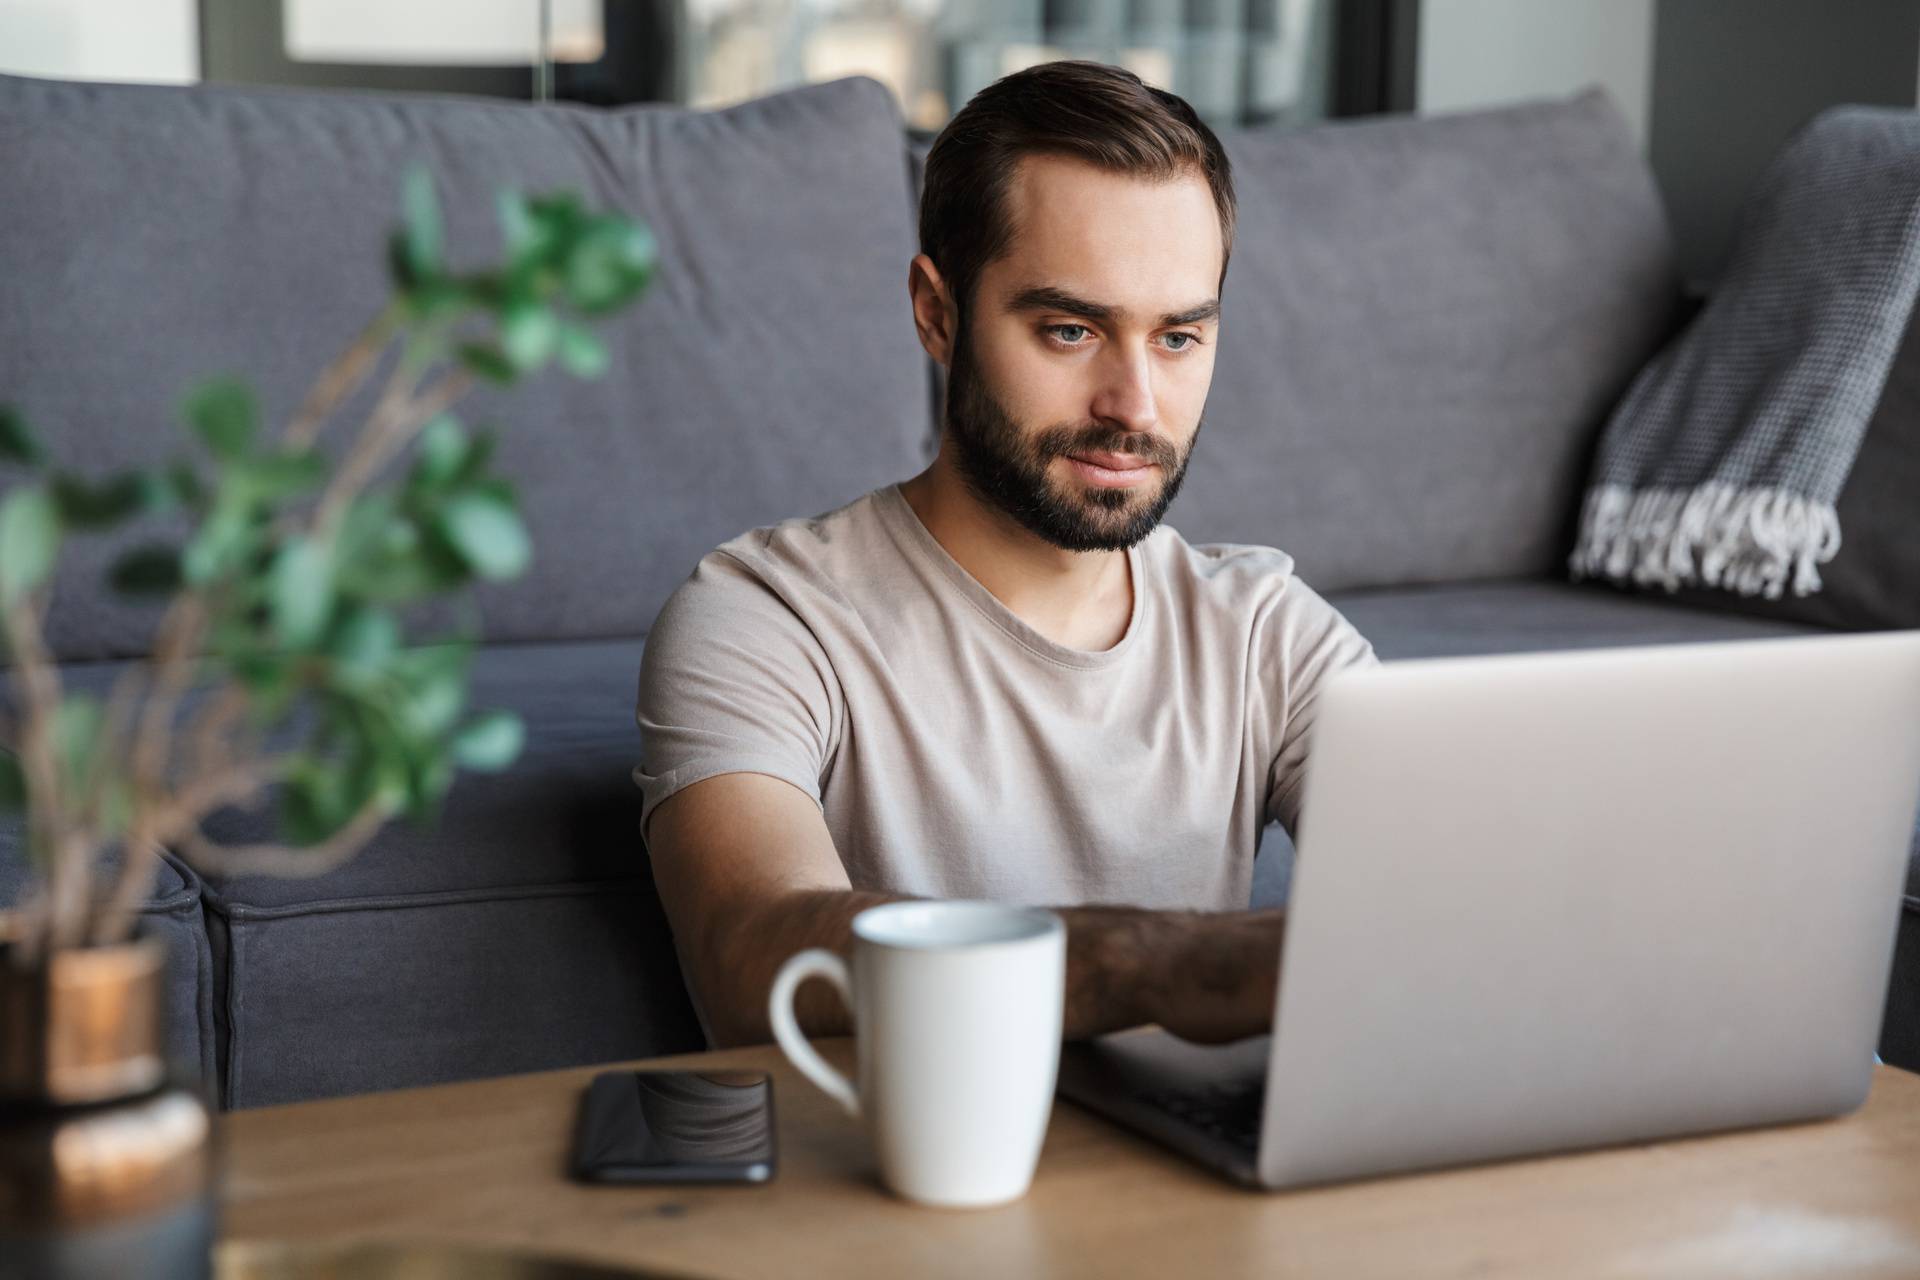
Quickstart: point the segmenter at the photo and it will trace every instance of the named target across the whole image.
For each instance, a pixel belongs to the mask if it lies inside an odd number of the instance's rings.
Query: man
[[[931,147],[909,289],[920,342],[948,370],[941,448],[927,471],[827,514],[749,532],[709,554],[663,609],[644,652],[639,703],[643,833],[695,1005],[715,1046],[768,1040],[767,995],[777,966],[804,946],[848,947],[853,915],[899,896],[983,898],[1051,905],[1069,926],[1065,1035],[1073,1039],[1150,1021],[1196,1041],[1225,1041],[1268,1028],[1284,911],[1245,911],[1260,830],[1269,819],[1294,824],[1314,696],[1334,671],[1376,661],[1370,645],[1269,547],[1191,546],[1159,521],[1181,485],[1211,379],[1235,215],[1229,165],[1217,139],[1184,102],[1114,67],[1059,61],[1003,78],[968,103]],[[851,1020],[832,992],[817,983],[800,991],[799,1020],[810,1035],[846,1034]]]

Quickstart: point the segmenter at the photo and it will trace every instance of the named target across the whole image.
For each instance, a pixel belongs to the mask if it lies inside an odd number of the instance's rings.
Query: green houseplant
[[[571,194],[497,196],[505,259],[489,269],[458,271],[449,263],[434,185],[423,168],[408,174],[388,258],[394,293],[283,424],[265,423],[245,382],[221,377],[185,398],[186,448],[172,464],[96,477],[55,466],[23,415],[0,404],[0,644],[9,677],[0,709],[0,813],[18,821],[32,876],[0,939],[0,1171],[41,1168],[34,1153],[105,1104],[150,1105],[163,1093],[156,954],[102,964],[101,956],[140,945],[135,928],[165,849],[203,869],[224,873],[314,874],[345,862],[391,817],[431,819],[459,769],[505,769],[518,754],[524,730],[510,711],[468,709],[468,662],[478,635],[467,596],[473,584],[519,576],[532,551],[509,481],[493,469],[493,433],[462,424],[451,408],[478,379],[507,385],[556,363],[576,376],[598,377],[610,357],[592,326],[635,300],[652,277],[656,246],[643,224],[587,209]],[[147,517],[163,536],[131,543],[110,569],[114,589],[160,604],[149,657],[127,667],[104,696],[66,688],[43,635],[61,545]],[[279,843],[218,844],[202,826],[209,814],[272,804]],[[48,1235],[47,1273],[99,1203],[78,1208],[50,1184],[36,1205]],[[452,602],[456,623],[426,636],[415,605]],[[385,372],[363,421],[338,421],[343,403]]]

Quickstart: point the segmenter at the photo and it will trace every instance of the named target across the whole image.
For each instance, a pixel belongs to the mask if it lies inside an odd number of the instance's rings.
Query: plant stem
[[[381,429],[369,428],[369,456],[360,475],[356,477],[356,488],[377,474],[381,468],[402,451],[418,432],[464,395],[471,386],[472,376],[463,369],[444,376],[430,391],[420,394]]]
[[[180,834],[174,843],[195,865],[226,875],[315,876],[333,870],[352,858],[389,818],[388,807],[384,799],[376,796],[368,800],[345,827],[326,840],[311,846],[294,847],[271,844],[224,846],[211,841],[196,827]]]
[[[161,862],[160,854],[166,843],[179,840],[184,832],[195,831],[202,816],[224,806],[244,804],[259,795],[285,765],[279,760],[237,764],[228,763],[199,776],[181,788],[170,802],[158,796],[143,796],[138,815],[125,843],[125,859],[111,896],[103,906],[92,937],[99,944],[117,943],[129,936]]]
[[[44,902],[35,904],[23,917],[19,950],[23,963],[31,963],[70,931],[63,914],[71,911],[77,890],[81,910],[85,904],[85,865],[72,866],[53,721],[61,699],[61,679],[46,650],[39,621],[37,595],[31,592],[9,603],[0,614],[14,662],[10,674],[21,714],[17,749],[27,788],[27,843],[29,855],[44,859],[49,891]]]
[[[471,387],[471,375],[463,369],[443,376],[427,393],[417,392],[421,369],[410,356],[402,356],[362,435],[354,442],[317,506],[314,522],[315,533],[325,537],[350,502],[417,433]]]
[[[283,440],[288,447],[298,450],[310,447],[320,432],[329,413],[362,382],[387,344],[392,330],[398,320],[401,304],[396,300],[383,309],[363,330],[348,349],[322,372],[285,430]]]
[[[167,821],[161,797],[137,782],[134,788],[134,816],[124,843],[124,861],[94,927],[94,941],[105,945],[121,941],[130,933],[140,905],[149,894],[160,861],[159,854]],[[221,775],[230,764],[227,752],[215,752],[221,741],[221,733],[246,706],[246,696],[236,685],[227,684],[199,711],[185,737],[193,744],[193,775],[198,781],[182,789],[189,790]],[[217,805],[244,802],[261,784],[257,782],[243,790],[229,788],[207,798],[205,807],[193,811],[193,821]],[[154,856],[143,856],[143,849]]]

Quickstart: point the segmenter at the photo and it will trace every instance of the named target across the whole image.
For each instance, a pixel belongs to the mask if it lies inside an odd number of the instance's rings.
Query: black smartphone
[[[764,1071],[710,1071],[648,1070],[606,1072],[595,1077],[582,1097],[570,1171],[577,1180],[599,1183],[756,1183],[770,1181],[776,1168],[771,1076]]]

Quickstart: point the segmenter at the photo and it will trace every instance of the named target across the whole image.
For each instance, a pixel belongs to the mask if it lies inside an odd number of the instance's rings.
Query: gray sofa
[[[516,478],[538,551],[527,578],[485,592],[476,701],[520,710],[530,726],[526,756],[508,775],[461,779],[436,830],[396,824],[346,868],[308,880],[203,877],[175,864],[148,913],[174,940],[172,1045],[224,1106],[235,1107],[682,1050],[701,1043],[636,830],[634,685],[650,618],[705,550],[746,527],[825,510],[924,466],[934,444],[938,375],[914,342],[905,288],[919,159],[884,88],[863,78],[810,87],[713,113],[253,89],[78,85],[0,76],[0,394],[46,428],[61,461],[88,467],[169,457],[185,446],[172,407],[197,377],[237,370],[281,416],[386,296],[382,249],[407,163],[428,160],[450,213],[455,259],[493,252],[492,189],[569,187],[646,219],[661,243],[664,265],[648,295],[613,329],[614,370],[598,383],[553,376],[468,402],[467,419],[506,424],[502,469]],[[1242,209],[1207,428],[1172,522],[1190,538],[1279,544],[1390,658],[1766,635],[1810,629],[1805,624],[1567,584],[1562,571],[1585,465],[1606,410],[1682,317],[1682,301],[1659,197],[1613,105],[1593,91],[1560,101],[1430,120],[1392,119],[1231,137]],[[153,618],[95,587],[111,546],[70,561],[51,619],[53,645],[77,681],[102,681],[143,647]],[[1908,898],[1884,1054],[1920,1066],[1920,899]],[[1291,851],[1276,830],[1260,860],[1256,899],[1282,898]],[[11,842],[0,857],[0,895],[16,891],[19,854]]]

